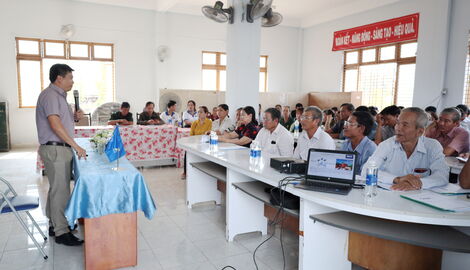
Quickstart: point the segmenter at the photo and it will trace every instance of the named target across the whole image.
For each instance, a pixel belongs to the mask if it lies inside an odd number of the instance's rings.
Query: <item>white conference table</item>
[[[403,192],[380,190],[377,198],[371,202],[365,201],[361,190],[354,189],[346,196],[297,189],[289,185],[287,191],[300,197],[299,229],[301,233],[299,244],[299,269],[351,269],[351,264],[347,259],[347,247],[348,231],[335,228],[311,220],[310,215],[343,211],[376,218],[423,224],[452,226],[470,236],[470,213],[453,213],[440,211],[400,198]],[[226,168],[226,239],[231,242],[237,234],[258,231],[267,234],[267,221],[264,215],[264,203],[236,188],[233,184],[245,182],[260,181],[271,186],[277,186],[280,179],[293,175],[282,174],[270,167],[269,162],[269,157],[263,156],[260,164],[256,165],[250,163],[248,148],[235,150],[230,148],[234,144],[219,143],[219,151],[211,152],[208,143],[201,143],[201,136],[192,136],[179,139],[176,144],[187,152],[187,165],[186,192],[188,208],[199,202],[213,201],[220,203],[222,195],[217,189],[215,178],[211,177],[190,165],[195,162],[213,162]],[[443,251],[443,269],[453,269],[462,263],[470,263],[470,254]],[[411,191],[411,193],[418,193],[421,191]]]

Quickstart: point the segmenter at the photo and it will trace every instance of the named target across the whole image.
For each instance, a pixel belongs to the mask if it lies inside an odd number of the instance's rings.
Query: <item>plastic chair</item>
[[[39,250],[43,256],[44,259],[48,259],[48,257],[43,248],[42,248],[34,237],[31,231],[29,231],[28,227],[23,219],[19,213],[24,211],[46,242],[47,238],[46,236],[42,231],[37,223],[29,212],[31,210],[33,210],[39,207],[39,198],[36,196],[24,196],[18,195],[11,185],[8,181],[1,177],[0,176],[0,181],[4,183],[8,187],[5,189],[0,189],[0,214],[13,213],[16,217],[20,223],[23,228]]]

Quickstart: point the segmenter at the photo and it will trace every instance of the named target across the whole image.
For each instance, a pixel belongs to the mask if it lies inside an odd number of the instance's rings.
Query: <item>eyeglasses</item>
[[[355,126],[359,126],[359,124],[358,123],[354,123],[347,121],[345,121],[344,125],[345,127],[349,126],[354,127]]]
[[[313,120],[314,118],[315,117],[309,116],[304,116],[303,114],[300,118],[300,120]]]

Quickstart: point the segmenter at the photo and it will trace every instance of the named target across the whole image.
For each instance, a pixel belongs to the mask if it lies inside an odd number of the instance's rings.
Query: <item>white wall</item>
[[[155,100],[158,105],[158,88],[181,89],[201,89],[201,50],[225,51],[226,39],[226,24],[219,24],[201,16],[185,15],[95,4],[69,0],[20,0],[16,1],[0,0],[0,89],[0,99],[9,101],[12,145],[33,145],[37,143],[34,115],[34,109],[18,109],[18,103],[15,46],[15,36],[54,39],[62,39],[59,34],[60,27],[65,24],[74,24],[77,32],[71,40],[115,43],[116,66],[115,70],[116,102],[128,101],[132,104],[131,112],[141,111],[142,104],[149,100]],[[261,39],[261,53],[269,55],[268,80],[269,92],[287,91],[298,91],[298,86],[301,30],[297,28],[279,26],[271,29],[263,29]],[[169,58],[162,63],[157,60],[157,48],[161,45],[167,45],[170,50]]]
[[[448,88],[448,94],[444,100],[444,104],[446,107],[453,106],[462,103],[463,94],[464,90],[465,72],[466,59],[468,50],[468,43],[470,27],[470,21],[469,17],[470,11],[470,1],[466,0],[453,0],[452,14],[451,19],[451,27],[448,51],[447,68],[446,74],[445,87]]]
[[[141,104],[154,97],[154,76],[155,72],[154,49],[154,12],[141,10],[100,5],[71,1],[45,0],[41,1],[31,0],[20,0],[14,1],[0,0],[0,60],[0,98],[9,101],[10,107],[10,125],[13,145],[31,145],[37,143],[34,109],[18,109],[18,100],[15,49],[15,36],[55,39],[62,39],[59,35],[61,25],[73,23],[76,27],[76,33],[72,40],[115,43],[116,65],[115,69],[116,95],[116,101],[126,100],[133,104]]]
[[[157,35],[156,40],[157,46],[164,45],[169,46],[171,54],[165,63],[157,63],[157,88],[190,89],[202,89],[202,74],[201,70],[202,60],[202,51],[226,51],[226,32],[227,25],[214,22],[202,16],[195,16],[170,13],[157,13],[156,24]],[[299,48],[302,30],[299,28],[278,26],[273,28],[262,28],[261,35],[261,54],[268,55],[268,91],[273,92],[287,91],[298,91],[298,79],[300,68],[298,64],[300,52]]]
[[[341,91],[343,53],[331,51],[334,31],[346,29],[418,12],[420,13],[420,19],[414,96],[412,105],[421,107],[429,105],[432,100],[439,96],[441,91],[444,86],[448,36],[449,0],[410,0],[396,3],[315,26],[309,28],[305,30],[303,49],[302,79],[301,86],[302,91]],[[466,19],[468,24],[468,15]]]

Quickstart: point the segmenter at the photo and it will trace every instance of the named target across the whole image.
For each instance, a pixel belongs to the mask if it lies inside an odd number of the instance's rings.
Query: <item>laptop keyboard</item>
[[[341,194],[345,195],[348,194],[351,189],[351,187],[346,185],[339,185],[321,182],[319,182],[305,181],[302,186],[306,189],[319,192]]]

